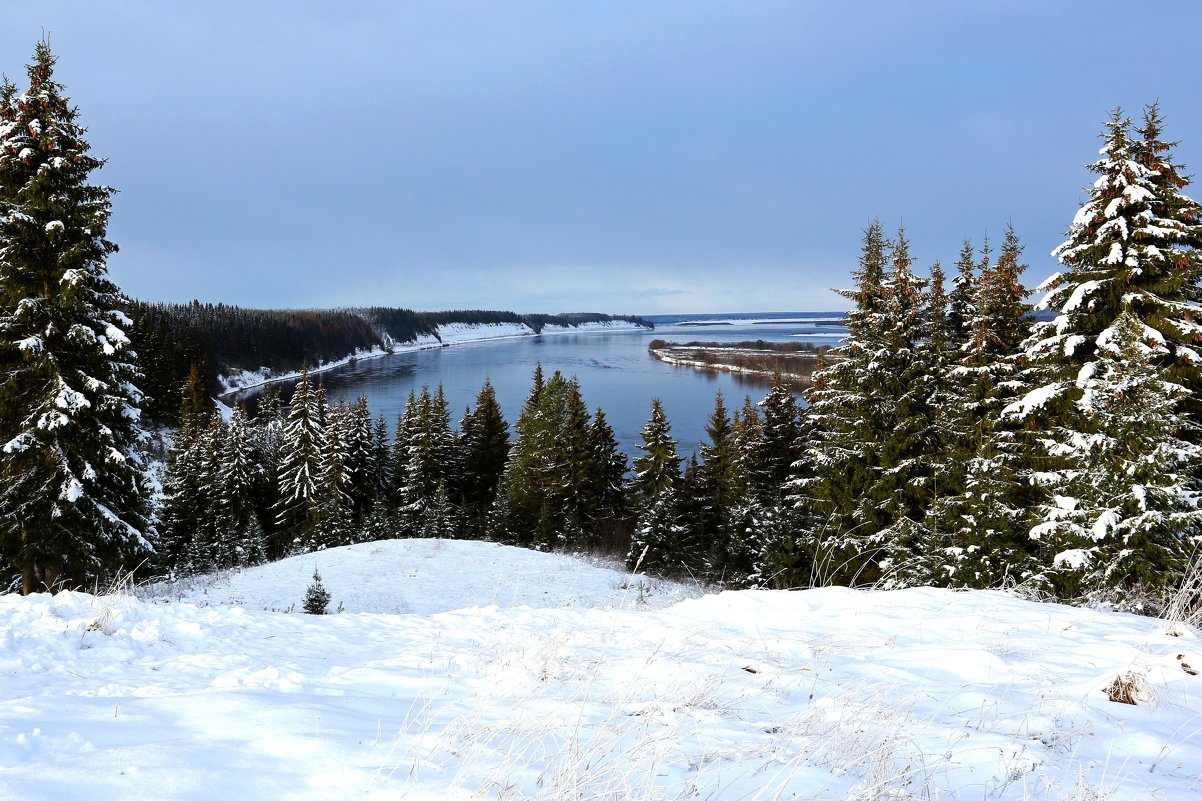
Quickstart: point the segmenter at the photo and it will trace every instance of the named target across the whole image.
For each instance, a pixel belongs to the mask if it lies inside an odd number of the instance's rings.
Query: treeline
[[[612,317],[604,314],[524,315],[500,311],[467,310],[420,312],[407,309],[380,307],[327,310],[275,310],[247,309],[219,303],[157,304],[131,300],[125,311],[132,322],[128,334],[138,355],[143,375],[140,387],[146,396],[145,413],[156,421],[175,424],[182,399],[179,391],[194,365],[199,371],[208,392],[215,395],[220,387],[219,376],[233,370],[254,371],[264,367],[277,372],[287,372],[344,358],[360,350],[391,347],[395,343],[412,342],[422,335],[437,336],[438,326],[453,323],[511,323],[527,325],[537,332],[549,324],[576,326],[583,323],[618,319],[652,327],[639,317]]]
[[[401,536],[490,538],[532,548],[612,547],[621,536],[626,513],[623,486],[627,463],[601,410],[589,412],[576,381],[557,372],[545,381],[540,367],[515,428],[515,440],[487,381],[456,429],[441,389],[412,394],[394,426],[370,413],[365,398],[352,404],[328,403],[323,390],[304,373],[286,409],[273,389],[263,394],[255,421],[237,409],[226,423],[196,381],[186,388],[182,422],[169,455],[160,520],[159,567],[166,572],[194,572],[254,563],[259,560],[371,539]]]

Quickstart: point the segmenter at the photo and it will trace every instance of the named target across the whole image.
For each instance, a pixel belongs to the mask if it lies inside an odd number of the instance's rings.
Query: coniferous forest
[[[1195,556],[1202,520],[1197,496],[1202,478],[1202,207],[1181,192],[1189,184],[1154,104],[1133,120],[1117,109],[1109,117],[1092,187],[1055,254],[1062,269],[1041,284],[1031,304],[1022,240],[1010,225],[999,243],[964,241],[949,277],[939,263],[916,269],[905,230],[868,223],[846,297],[848,336],[835,359],[821,361],[802,399],[780,378],[762,399],[716,397],[705,444],[696,455],[680,453],[661,405],[651,397],[639,454],[629,466],[601,409],[591,409],[574,377],[535,370],[524,406],[511,429],[488,382],[458,421],[436,386],[412,395],[400,420],[374,418],[365,401],[336,403],[306,374],[286,407],[269,392],[253,420],[242,409],[221,416],[211,397],[218,364],[252,368],[314,363],[382,343],[379,331],[425,333],[439,322],[508,313],[458,312],[440,317],[399,309],[267,313],[201,304],[170,306],[130,302],[109,279],[105,262],[117,247],[105,238],[113,190],[89,182],[103,162],[92,155],[44,43],[38,46],[24,91],[7,82],[0,91],[0,562],[5,584],[25,592],[101,581],[120,570],[181,574],[242,566],[297,553],[385,537],[481,538],[538,549],[599,550],[622,555],[630,567],[733,587],[799,588],[820,585],[995,587],[1019,585],[1062,600],[1101,600],[1153,612]],[[152,488],[142,423],[178,414],[160,492]]]

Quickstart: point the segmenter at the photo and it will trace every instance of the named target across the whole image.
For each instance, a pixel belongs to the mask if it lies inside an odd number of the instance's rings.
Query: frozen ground
[[[27,799],[527,799],[1154,799],[1175,801],[1202,797],[1202,675],[1202,649],[1195,629],[1170,637],[1162,621],[1025,601],[997,592],[811,590],[803,592],[733,592],[697,597],[685,586],[643,583],[591,564],[488,544],[413,540],[365,544],[297,558],[190,588],[162,588],[133,595],[0,596],[0,796]],[[299,603],[315,564],[342,613],[319,617],[280,611]],[[1112,703],[1103,690],[1121,673],[1137,677],[1139,705]]]

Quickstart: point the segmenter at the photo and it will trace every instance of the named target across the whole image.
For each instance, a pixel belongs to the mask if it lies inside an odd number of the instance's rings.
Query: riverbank
[[[673,343],[654,339],[647,348],[655,358],[666,363],[700,370],[719,371],[752,376],[771,377],[778,374],[799,385],[809,385],[820,358],[830,358],[827,346],[814,346],[807,343],[776,343],[763,341],[730,343],[708,342]]]
[[[626,320],[602,320],[569,325],[546,324],[538,332],[525,323],[451,323],[437,326],[435,335],[424,334],[406,342],[397,342],[388,337],[386,346],[360,349],[339,359],[323,362],[307,369],[310,375],[326,372],[365,359],[372,359],[389,355],[438,348],[459,344],[548,335],[624,331],[643,331],[649,328]],[[298,379],[302,371],[274,371],[264,367],[254,371],[233,369],[222,371],[218,377],[221,387],[219,397],[223,399],[240,392],[278,382]]]

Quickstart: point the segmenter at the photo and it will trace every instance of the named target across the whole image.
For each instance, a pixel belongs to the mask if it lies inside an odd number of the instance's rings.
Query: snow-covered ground
[[[0,596],[0,788],[6,798],[39,799],[524,799],[1192,799],[1202,796],[1202,677],[1188,672],[1202,665],[1198,631],[1169,637],[1164,621],[1025,601],[999,592],[813,590],[793,593],[749,591],[699,596],[685,586],[634,581],[602,566],[489,544],[411,540],[365,544],[299,557],[192,588],[156,588],[134,595]],[[299,604],[315,565],[342,613],[319,617],[276,610]],[[1140,705],[1111,703],[1104,690],[1120,673],[1138,677]]]
[[[412,341],[394,343],[387,349],[376,347],[369,350],[359,350],[340,359],[326,362],[318,366],[310,366],[309,374],[324,372],[347,364],[354,360],[375,358],[386,355],[441,347],[450,345],[538,335],[533,329],[522,323],[452,323],[437,326],[438,336],[420,335]],[[253,371],[233,369],[224,371],[219,377],[222,395],[300,376],[300,371],[277,372],[264,367]],[[642,326],[623,320],[583,322],[575,326],[548,325],[543,328],[542,334],[573,333],[622,330],[643,330]]]

